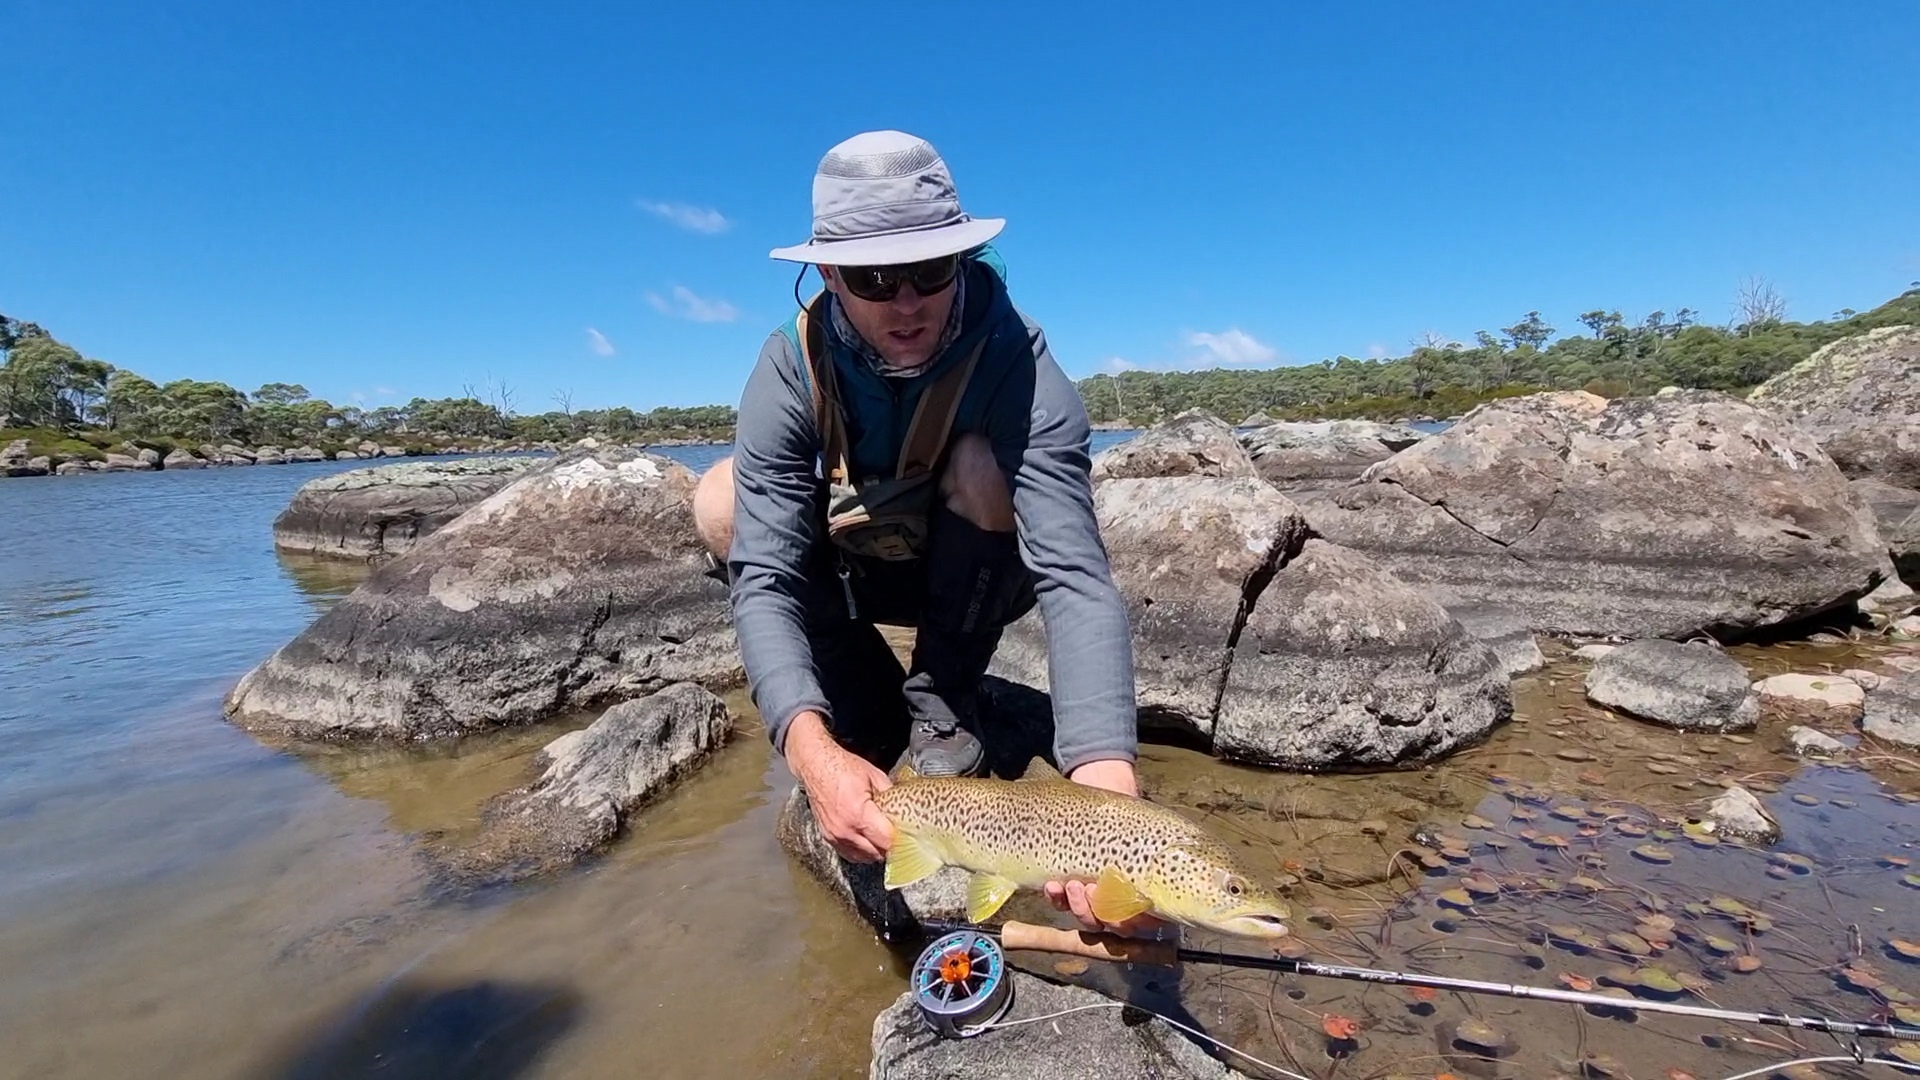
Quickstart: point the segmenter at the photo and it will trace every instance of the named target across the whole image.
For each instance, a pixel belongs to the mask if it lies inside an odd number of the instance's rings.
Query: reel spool
[[[1012,1004],[1012,984],[1000,946],[991,937],[972,931],[957,931],[941,937],[930,943],[917,959],[909,976],[913,997],[929,1027],[944,1038],[963,1038],[969,1034],[968,1029],[996,1023]]]

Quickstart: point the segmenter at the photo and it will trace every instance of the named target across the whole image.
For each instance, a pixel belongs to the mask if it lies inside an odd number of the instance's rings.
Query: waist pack
[[[985,346],[985,335],[964,360],[941,374],[919,397],[892,475],[854,476],[849,453],[848,429],[831,352],[825,340],[826,295],[823,291],[798,315],[796,330],[812,385],[815,419],[822,442],[822,473],[828,487],[827,532],[832,543],[858,555],[889,561],[915,560],[924,553],[938,486],[935,472],[945,451],[959,405]]]

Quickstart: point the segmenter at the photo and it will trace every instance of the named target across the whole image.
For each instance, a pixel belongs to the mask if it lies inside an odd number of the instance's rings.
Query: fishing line
[[[1751,1080],[1802,1064],[1844,1063],[1862,1065],[1879,1065],[1911,1073],[1920,1073],[1920,1067],[1897,1061],[1877,1058],[1866,1059],[1849,1056],[1826,1056],[1805,1058],[1781,1062],[1723,1078],[1723,1080]]]
[[[1123,1002],[1107,1001],[1073,1007],[1046,1015],[1009,1021],[1001,1021],[964,1029],[964,1033],[969,1037],[987,1031],[1056,1019],[1074,1013],[1091,1010],[1116,1008],[1121,1009],[1131,1008],[1160,1020],[1192,1036],[1203,1040],[1291,1080],[1314,1080],[1268,1062],[1164,1015]]]

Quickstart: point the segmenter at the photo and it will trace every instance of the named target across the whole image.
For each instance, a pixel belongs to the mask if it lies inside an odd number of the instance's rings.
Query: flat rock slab
[[[1744,668],[1718,648],[1706,643],[1683,643],[1661,640],[1642,640],[1623,645],[1596,661],[1585,681],[1586,696],[1593,702],[1644,720],[1662,723],[1682,730],[1736,732],[1751,730],[1758,723],[1759,699]]]
[[[1335,421],[1311,423],[1273,422],[1240,435],[1260,476],[1286,491],[1304,491],[1337,487],[1360,477],[1367,468],[1424,439],[1426,434],[1406,426],[1365,421]]]
[[[1866,697],[1862,728],[1869,735],[1912,749],[1920,749],[1920,673],[1907,672],[1885,680]]]
[[[873,1025],[870,1077],[874,1080],[1116,1080],[1151,1077],[1167,1080],[1225,1080],[1246,1075],[1222,1064],[1188,1036],[1169,1024],[1082,988],[1058,984],[1014,970],[1012,1004],[1004,1022],[1065,1013],[1055,1019],[986,1031],[966,1040],[945,1039],[930,1030],[908,992],[878,1016]]]
[[[1500,659],[1503,667],[1510,678],[1545,667],[1545,658],[1524,618],[1511,609],[1489,604],[1464,604],[1447,607],[1447,611],[1472,636],[1488,645]]]
[[[1252,478],[1258,475],[1246,451],[1236,439],[1232,428],[1219,418],[1200,410],[1191,410],[1099,454],[1092,463],[1092,480],[1184,476],[1241,477]]]
[[[1856,682],[1843,676],[1788,673],[1769,677],[1753,684],[1763,699],[1784,700],[1850,712],[1858,711],[1864,702],[1865,692]]]
[[[1543,394],[1483,404],[1458,424],[1370,468],[1364,478],[1307,507],[1310,524],[1324,538],[1371,555],[1398,577],[1436,592],[1447,603],[1495,603],[1518,610],[1534,631],[1573,637],[1689,637],[1704,631],[1723,640],[1853,603],[1877,585],[1887,562],[1884,547],[1841,473],[1810,435],[1781,418],[1716,392],[1678,391],[1655,397],[1606,400],[1584,393]]]
[[[690,509],[696,476],[676,462],[635,450],[573,452],[536,468],[392,561],[239,682],[225,702],[228,718],[252,731],[305,738],[435,738],[536,721],[570,711],[597,709],[687,680],[711,686],[736,684],[742,675],[723,586],[709,577]]]
[[[370,559],[404,554],[421,540],[545,461],[535,457],[483,457],[448,461],[425,461],[357,469],[313,480],[302,486],[274,523],[274,544],[281,550],[353,559]]]
[[[566,866],[600,849],[614,839],[630,816],[707,760],[726,741],[732,724],[723,701],[708,690],[690,683],[678,683],[644,698],[615,704],[587,728],[564,735],[545,747],[538,759],[543,773],[534,784],[494,798],[483,811],[482,836],[458,860],[464,872],[493,879],[516,879]]]

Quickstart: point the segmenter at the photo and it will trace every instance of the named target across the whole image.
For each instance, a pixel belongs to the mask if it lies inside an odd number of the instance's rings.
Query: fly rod
[[[1010,921],[997,928],[937,920],[923,925],[932,933],[970,932],[997,938],[1004,948],[1073,955],[1098,960],[1170,967],[1186,962],[1264,970],[1388,985],[1414,986],[1468,993],[1553,1001],[1641,1012],[1655,1012],[1877,1039],[1920,1041],[1920,1027],[1723,1009],[1670,1002],[1613,997],[1601,994],[1314,962],[1178,947],[1171,942],[1124,938],[1115,935],[1052,928]]]

